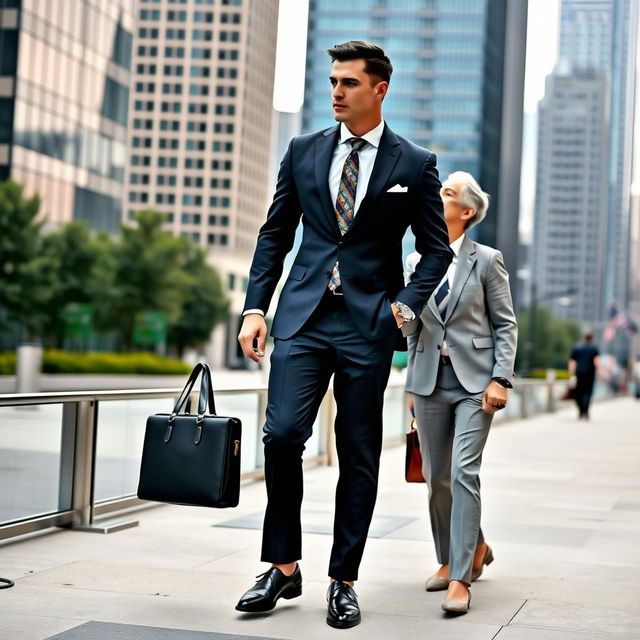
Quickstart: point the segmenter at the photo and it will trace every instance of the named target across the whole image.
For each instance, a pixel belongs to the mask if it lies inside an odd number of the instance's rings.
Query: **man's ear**
[[[376,90],[376,96],[383,100],[386,95],[388,91],[389,85],[386,81],[378,82],[375,88]]]

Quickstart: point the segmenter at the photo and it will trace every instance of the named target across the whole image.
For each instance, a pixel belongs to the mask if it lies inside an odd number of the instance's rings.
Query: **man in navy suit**
[[[332,107],[338,126],[293,138],[282,161],[275,196],[258,239],[251,270],[239,340],[245,355],[259,363],[264,355],[267,328],[264,319],[300,220],[303,224],[302,242],[281,294],[271,330],[274,339],[264,437],[267,498],[261,559],[273,565],[240,600],[236,608],[247,613],[271,610],[280,597],[288,599],[301,595],[302,579],[297,561],[301,558],[302,453],[332,374],[337,410],[335,428],[340,474],[337,487],[333,545],[329,569],[328,624],[343,629],[361,622],[354,586],[375,503],[382,438],[382,408],[394,347],[402,348],[401,324],[418,316],[453,259],[443,216],[435,154],[394,134],[382,118],[382,103],[389,87],[392,65],[379,46],[353,40],[328,50],[333,63],[330,76]],[[404,286],[401,242],[409,225],[416,238],[416,249],[422,256],[410,283]]]

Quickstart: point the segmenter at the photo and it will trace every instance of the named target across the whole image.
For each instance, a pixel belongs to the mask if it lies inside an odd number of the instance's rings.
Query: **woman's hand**
[[[492,380],[484,391],[482,401],[482,409],[484,413],[493,414],[497,411],[504,408],[507,403],[508,390]]]

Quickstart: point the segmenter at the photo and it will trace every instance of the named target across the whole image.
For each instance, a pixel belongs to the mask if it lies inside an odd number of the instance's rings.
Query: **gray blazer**
[[[441,345],[446,336],[451,363],[461,385],[470,393],[481,393],[493,377],[503,377],[513,382],[517,340],[517,325],[512,302],[508,275],[500,251],[473,241],[466,235],[460,248],[457,267],[444,321],[440,317],[433,293],[419,318],[402,325],[403,334],[408,337],[408,369],[406,391],[426,396],[432,394],[436,383]],[[408,272],[413,270],[408,264]]]

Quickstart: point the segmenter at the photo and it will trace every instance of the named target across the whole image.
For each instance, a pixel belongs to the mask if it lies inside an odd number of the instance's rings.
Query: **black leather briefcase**
[[[241,422],[237,418],[216,416],[210,368],[204,363],[198,363],[192,372],[171,414],[154,414],[147,419],[137,496],[141,499],[179,504],[223,508],[237,506],[239,501],[241,438]],[[202,373],[197,416],[181,412],[200,373]]]

